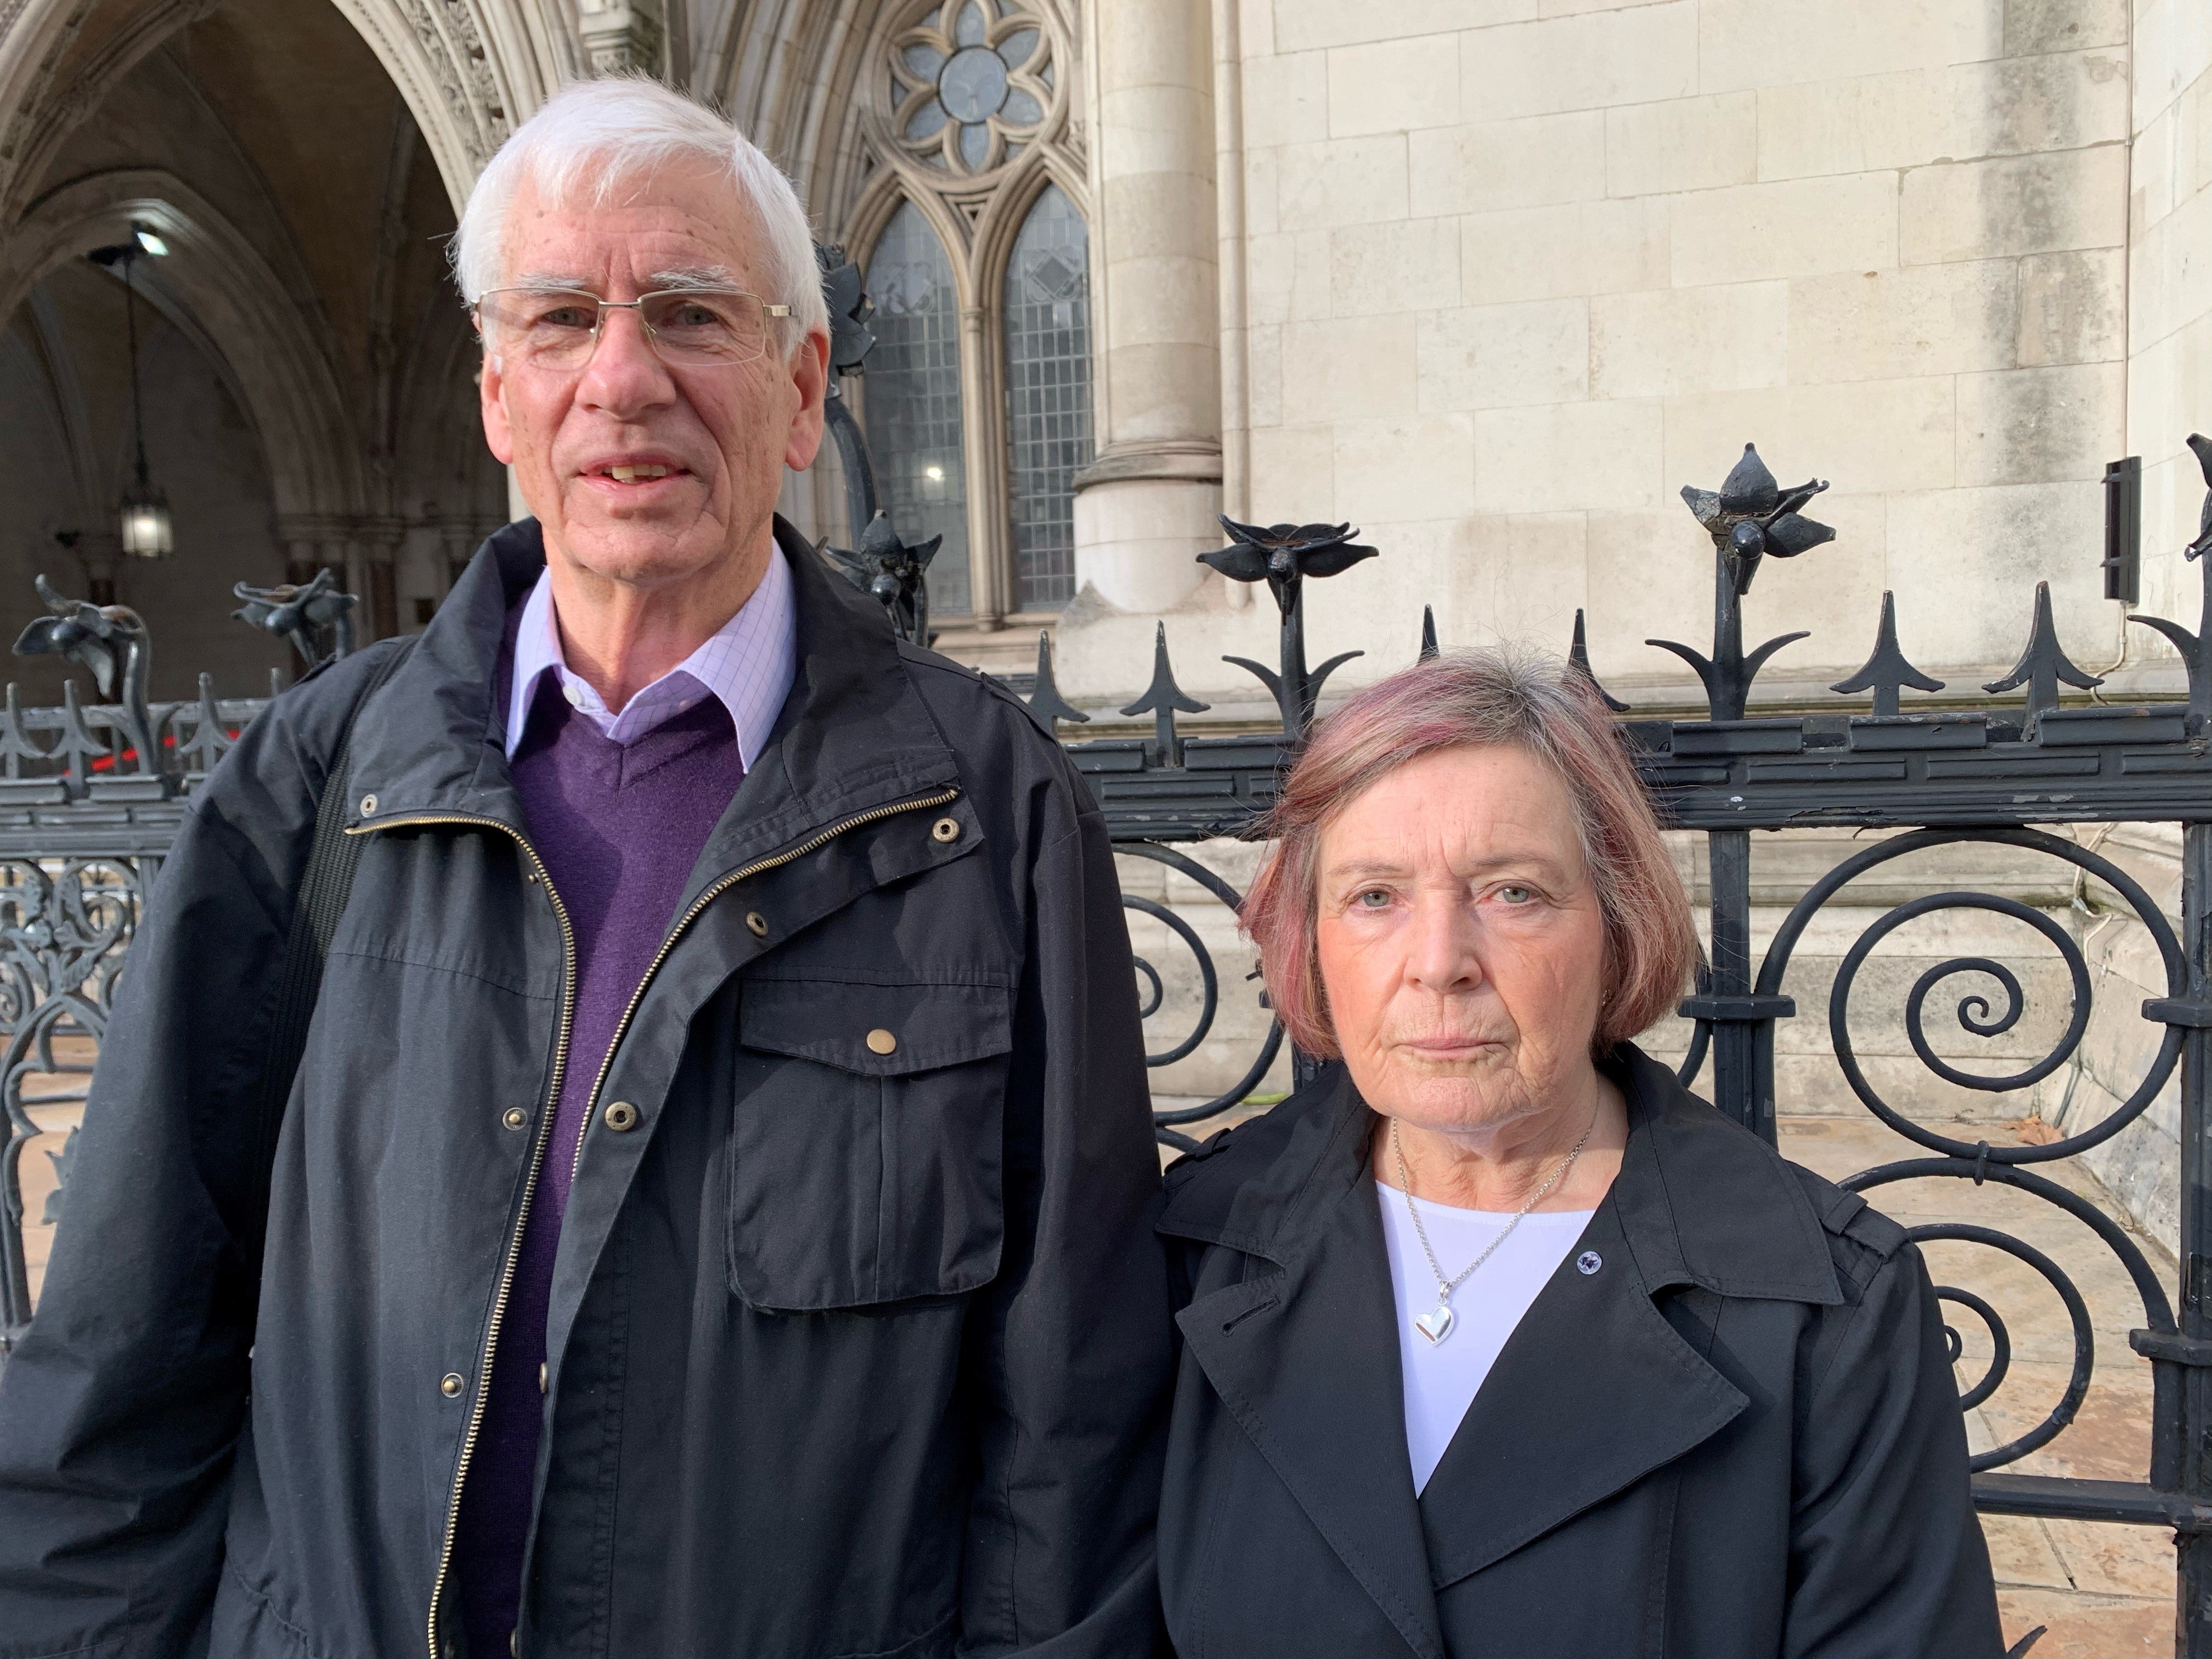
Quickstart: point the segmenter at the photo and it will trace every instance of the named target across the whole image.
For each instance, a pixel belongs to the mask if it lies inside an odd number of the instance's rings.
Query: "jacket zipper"
[[[631,1020],[659,969],[688,927],[717,896],[738,882],[790,863],[817,850],[848,831],[904,812],[950,804],[960,793],[957,787],[931,795],[874,808],[835,823],[789,850],[746,866],[710,884],[675,923],[647,968],[615,1030],[586,1101],[582,1131],[579,1134],[572,1164],[571,1185],[580,1172],[582,1154],[600,1092]]]
[[[346,830],[348,835],[368,835],[392,828],[446,824],[494,828],[511,836],[531,862],[535,878],[550,897],[563,939],[563,977],[556,1045],[550,1084],[514,1229],[507,1248],[486,1334],[472,1402],[451,1492],[427,1621],[427,1638],[430,1659],[439,1659],[439,1609],[450,1573],[462,1492],[486,1407],[495,1349],[518,1267],[520,1250],[558,1106],[571,1036],[577,963],[572,921],[539,854],[525,836],[497,818],[470,815],[435,815],[398,818]]]
[[[462,1492],[486,1407],[495,1349],[519,1261],[520,1249],[557,1109],[570,1042],[576,963],[573,924],[542,860],[525,836],[496,818],[471,815],[434,815],[397,818],[348,829],[348,835],[365,835],[394,828],[446,824],[494,828],[511,836],[529,860],[554,905],[563,939],[563,982],[557,1042],[549,1093],[523,1194],[522,1204],[505,1258],[483,1352],[474,1398],[453,1483],[428,1615],[427,1633],[429,1659],[439,1659],[439,1610],[450,1572]],[[572,1163],[571,1181],[575,1178],[598,1097],[623,1036],[653,978],[683,933],[713,900],[742,880],[787,865],[818,849],[848,830],[905,812],[951,804],[960,793],[955,787],[937,793],[869,810],[839,822],[782,854],[747,865],[711,884],[671,928],[625,1009],[592,1084]]]

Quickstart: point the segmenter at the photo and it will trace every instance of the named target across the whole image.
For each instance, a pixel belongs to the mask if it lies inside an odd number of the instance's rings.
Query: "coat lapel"
[[[1263,1273],[1197,1298],[1177,1316],[1188,1346],[1223,1402],[1337,1555],[1420,1659],[1443,1659],[1444,1650],[1407,1457],[1391,1280],[1373,1188],[1364,1178],[1369,1113],[1347,1088],[1319,1166],[1295,1203],[1304,1213],[1282,1274]]]

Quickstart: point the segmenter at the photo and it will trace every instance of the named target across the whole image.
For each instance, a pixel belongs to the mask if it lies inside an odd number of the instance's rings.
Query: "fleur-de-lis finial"
[[[1984,690],[1994,694],[2026,687],[2029,730],[2033,729],[2042,714],[2058,707],[2058,685],[2062,683],[2080,690],[2090,690],[2104,682],[2072,662],[2063,651],[2056,633],[2048,581],[2037,583],[2030,639],[2014,670],[2004,678],[1984,684]]]
[[[1900,689],[1908,687],[1929,693],[1943,690],[1947,684],[1917,669],[1903,654],[1897,638],[1893,592],[1884,591],[1876,643],[1869,660],[1848,679],[1833,684],[1830,690],[1843,696],[1873,692],[1872,714],[1878,718],[1899,716]]]
[[[1151,683],[1139,698],[1119,711],[1126,718],[1150,713],[1155,715],[1155,744],[1157,765],[1179,768],[1182,762],[1182,744],[1174,723],[1176,713],[1205,713],[1212,705],[1191,698],[1175,681],[1164,635],[1164,623],[1156,623],[1155,662]]]

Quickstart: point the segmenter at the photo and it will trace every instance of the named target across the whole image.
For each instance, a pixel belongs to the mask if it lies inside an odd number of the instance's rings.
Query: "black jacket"
[[[1620,1174],[1579,1241],[1509,1340],[1426,1487],[1415,1498],[1407,1455],[1391,1278],[1368,1154],[1374,1117],[1337,1066],[1303,1093],[1175,1166],[1162,1231],[1175,1238],[1188,1305],[1159,1532],[1161,1585],[1171,1634],[1182,1659],[1615,1659],[1666,1655],[1685,1659],[1996,1659],[2002,1647],[1986,1548],[1971,1506],[1965,1437],[1934,1297],[1918,1252],[1889,1219],[1778,1155],[1684,1091],[1668,1072],[1627,1046],[1613,1074],[1629,1097],[1630,1132]]]
[[[1003,690],[889,635],[882,614],[778,526],[795,578],[799,667],[775,733],[699,858],[672,938],[604,1071],[597,1098],[638,1108],[634,1128],[590,1115],[552,1286],[538,1524],[526,1572],[520,1649],[531,1659],[805,1659],[805,1656],[1146,1655],[1158,1624],[1151,1531],[1171,1356],[1156,1163],[1127,935],[1103,822],[1059,748]],[[0,1654],[173,1659],[198,1631],[219,1659],[397,1659],[461,1648],[447,1564],[453,1510],[563,1053],[572,974],[563,911],[537,872],[489,690],[505,616],[543,564],[534,524],[494,536],[355,731],[350,814],[367,843],[283,1126],[258,1288],[244,1120],[267,1043],[275,978],[328,756],[381,647],[339,663],[276,701],[198,793],[133,949],[96,1075],[43,1301],[0,1386]]]

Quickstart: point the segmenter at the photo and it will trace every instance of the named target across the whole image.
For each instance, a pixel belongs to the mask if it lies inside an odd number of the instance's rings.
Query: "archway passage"
[[[218,4],[96,0],[59,56],[61,83],[82,107],[58,109],[52,138],[28,142],[0,109],[33,177],[14,179],[0,240],[0,490],[10,508],[0,530],[0,633],[10,638],[38,608],[30,578],[42,570],[66,592],[109,593],[146,616],[155,638],[153,696],[191,696],[204,670],[222,696],[258,695],[285,649],[230,620],[232,584],[303,577],[325,563],[340,567],[373,636],[419,627],[481,537],[506,519],[504,475],[485,450],[476,412],[473,341],[443,264],[453,193],[401,91],[349,15],[323,0],[222,0]],[[123,266],[86,256],[149,238],[166,251],[131,260],[148,472],[171,503],[176,551],[161,562],[122,556],[118,514],[136,466]],[[11,664],[27,702],[58,701],[61,668],[48,658]]]

